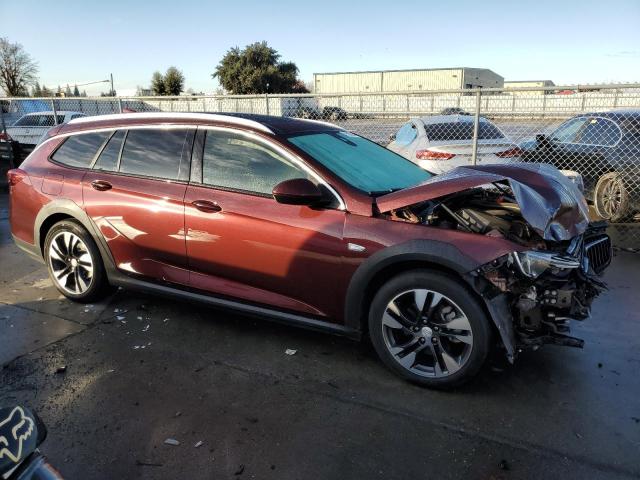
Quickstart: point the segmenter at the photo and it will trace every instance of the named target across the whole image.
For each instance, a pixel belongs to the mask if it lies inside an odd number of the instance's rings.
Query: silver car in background
[[[18,119],[13,125],[7,126],[6,131],[11,141],[19,143],[22,147],[33,148],[44,134],[51,128],[57,124],[65,123],[73,119],[86,116],[84,113],[71,111],[57,111],[57,121],[54,120],[54,111],[41,111],[27,114]]]
[[[474,127],[474,117],[469,115],[448,115],[427,116],[410,120],[400,128],[396,134],[392,136],[388,148],[435,174],[444,173],[456,167],[470,165],[472,161],[472,151]],[[488,164],[509,163],[520,160],[521,150],[517,145],[507,138],[497,126],[482,116],[479,120],[477,165]]]

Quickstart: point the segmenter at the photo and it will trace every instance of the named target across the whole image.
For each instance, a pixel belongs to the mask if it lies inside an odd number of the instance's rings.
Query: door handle
[[[196,200],[191,203],[195,208],[203,212],[210,213],[218,212],[223,209],[215,202],[204,200]]]
[[[93,188],[99,191],[104,191],[108,190],[112,188],[112,186],[109,182],[101,180],[95,180],[91,182],[92,189]]]

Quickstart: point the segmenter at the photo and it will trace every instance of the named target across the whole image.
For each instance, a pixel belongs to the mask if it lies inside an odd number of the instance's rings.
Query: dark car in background
[[[585,195],[592,202],[599,216],[613,222],[625,220],[640,209],[640,110],[615,110],[610,111],[581,114],[564,122],[550,134],[540,134],[534,139],[521,143],[521,159],[528,162],[538,162],[549,163],[560,169],[573,170],[582,175]]]
[[[436,176],[383,147],[329,123],[271,116],[231,114],[130,113],[77,119],[51,129],[22,166],[9,172],[11,229],[16,245],[46,263],[53,283],[63,295],[75,301],[92,302],[104,295],[109,286],[120,285],[233,309],[261,317],[357,338],[368,335],[384,364],[404,378],[431,387],[452,387],[475,376],[493,348],[499,348],[511,362],[520,350],[548,343],[581,346],[583,341],[567,336],[569,319],[586,319],[593,299],[605,288],[599,277],[611,260],[610,240],[601,224],[589,224],[587,202],[575,186],[550,165],[497,165],[467,166]]]
[[[327,106],[320,110],[317,108],[309,106],[302,106],[296,110],[293,116],[299,118],[317,120],[326,120],[335,121],[348,119],[348,115],[347,111],[339,107],[331,106]]]

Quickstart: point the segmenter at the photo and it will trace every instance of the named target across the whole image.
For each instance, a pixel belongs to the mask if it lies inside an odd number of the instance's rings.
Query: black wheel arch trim
[[[41,229],[44,223],[54,215],[64,215],[79,222],[89,233],[95,242],[99,249],[108,279],[112,277],[116,271],[115,262],[109,249],[104,239],[97,226],[81,207],[73,201],[68,199],[56,199],[43,206],[36,217],[34,224],[34,245],[41,257],[44,258],[44,252],[42,251],[43,239],[40,234]]]
[[[486,280],[474,273],[481,264],[463,253],[455,246],[446,242],[422,239],[410,241],[389,247],[377,252],[365,260],[358,268],[352,277],[348,286],[345,301],[345,326],[351,330],[363,330],[363,318],[366,322],[366,295],[370,285],[377,275],[390,267],[415,261],[417,265],[428,263],[449,271],[453,272],[475,292],[486,308],[486,312],[498,330],[509,360],[513,361],[515,353],[515,339],[513,329],[513,318],[508,307],[506,295],[491,296],[487,294]]]

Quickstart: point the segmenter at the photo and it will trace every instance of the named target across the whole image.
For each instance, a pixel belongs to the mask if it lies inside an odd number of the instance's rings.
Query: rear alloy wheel
[[[414,271],[402,274],[392,279],[379,290],[375,297],[370,311],[369,322],[370,335],[375,349],[385,364],[405,379],[427,386],[439,388],[455,387],[467,381],[475,375],[483,365],[488,353],[491,331],[486,316],[474,296],[455,278],[438,272]]]
[[[596,185],[594,195],[594,206],[597,214],[601,217],[612,222],[619,222],[629,215],[629,200],[628,193],[621,176],[617,172],[612,172],[604,175],[599,179]]]
[[[67,297],[73,300],[81,302],[88,302],[97,299],[103,295],[107,282],[98,248],[88,232],[77,222],[70,220],[65,220],[54,225],[49,231],[46,237],[44,254],[51,279],[58,290]]]

